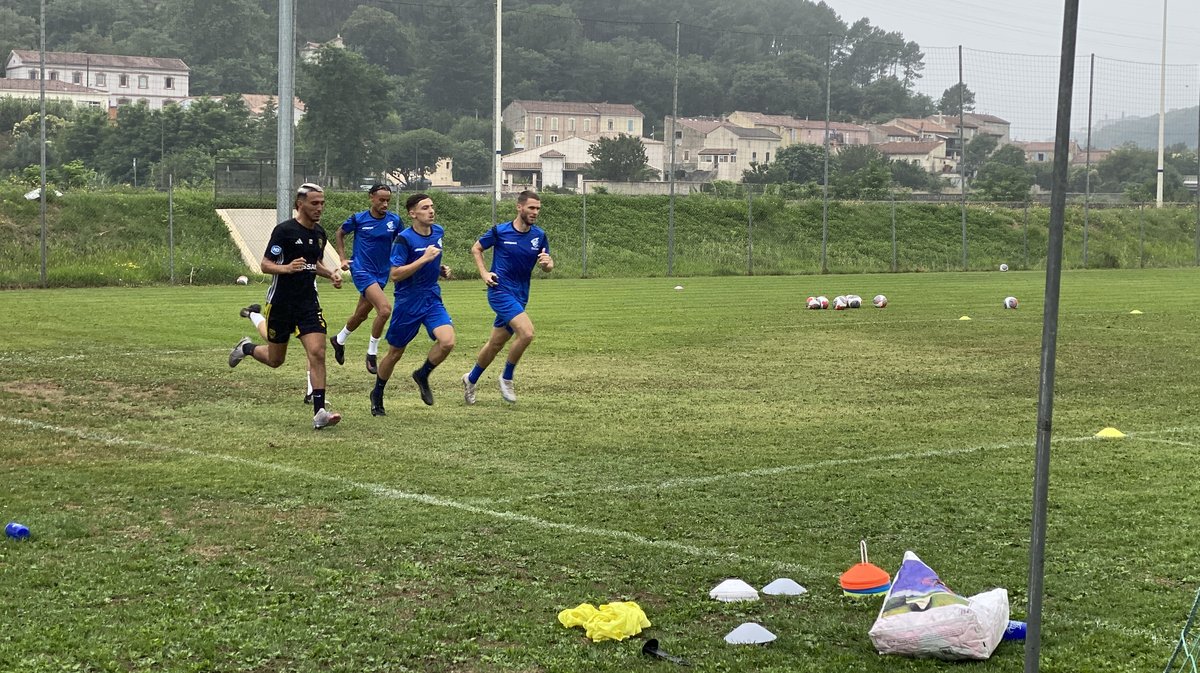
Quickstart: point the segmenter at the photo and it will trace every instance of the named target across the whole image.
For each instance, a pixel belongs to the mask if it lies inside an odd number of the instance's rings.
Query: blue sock
[[[473,384],[477,383],[479,379],[484,371],[484,368],[479,365],[480,364],[475,364],[471,371],[469,372],[468,376],[468,380]]]
[[[510,361],[506,361],[506,362],[502,378],[509,380],[513,379],[516,364]]]

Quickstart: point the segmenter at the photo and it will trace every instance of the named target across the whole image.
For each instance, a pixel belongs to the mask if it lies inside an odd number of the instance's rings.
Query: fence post
[[[753,195],[752,186],[747,185],[747,192],[748,221],[747,238],[748,247],[747,251],[747,276],[753,276]]]
[[[584,180],[582,190],[582,220],[581,267],[581,277],[587,277],[587,248],[588,244],[587,229],[587,199],[586,182]]]
[[[170,283],[175,285],[175,259],[174,238],[173,215],[173,173],[168,175],[168,219]]]
[[[894,191],[890,196],[891,224],[892,261],[891,269],[894,274],[898,271],[897,260],[897,246],[896,223],[896,208],[894,195]]]
[[[1029,212],[1029,201],[1026,199],[1024,206],[1023,244],[1023,255],[1024,261],[1023,268],[1027,270],[1029,269],[1028,236]]]

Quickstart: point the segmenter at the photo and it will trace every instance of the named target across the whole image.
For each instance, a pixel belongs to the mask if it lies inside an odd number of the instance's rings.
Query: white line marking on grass
[[[134,352],[114,353],[78,353],[43,357],[20,353],[12,354],[0,354],[0,363],[15,363],[28,365],[46,363],[88,359],[93,358],[120,358],[147,357],[152,356],[228,352],[228,349],[205,349],[165,350],[159,351],[152,349]]]
[[[1057,624],[1075,627],[1098,628],[1111,632],[1137,639],[1147,640],[1156,645],[1168,642],[1175,642],[1175,638],[1167,638],[1155,632],[1150,630],[1116,624],[1100,619],[1082,619],[1069,617],[1057,618],[1043,618],[1043,626],[1048,625],[1052,627]]]
[[[1200,446],[1195,443],[1175,440],[1145,437],[1135,437],[1131,435],[1132,438],[1142,441],[1179,446],[1187,448],[1198,449]]]
[[[794,563],[750,556],[667,540],[650,538],[631,532],[552,521],[516,512],[493,510],[442,497],[405,491],[379,484],[361,482],[296,467],[201,450],[161,445],[112,435],[90,432],[23,419],[0,416],[0,422],[35,430],[46,431],[112,446],[126,446],[213,460],[322,481],[363,490],[384,499],[410,501],[432,506],[457,510],[491,518],[527,524],[533,527],[583,535],[618,540],[705,558],[751,564],[784,570],[810,576],[820,576],[819,571]]]

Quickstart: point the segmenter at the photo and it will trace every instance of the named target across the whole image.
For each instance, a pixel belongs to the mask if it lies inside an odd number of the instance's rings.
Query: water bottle
[[[5,528],[5,533],[7,537],[19,540],[29,539],[30,533],[29,528],[24,525],[14,521],[7,524]]]
[[[1003,635],[1003,640],[1024,640],[1026,636],[1026,632],[1027,626],[1025,621],[1009,620],[1007,627]]]

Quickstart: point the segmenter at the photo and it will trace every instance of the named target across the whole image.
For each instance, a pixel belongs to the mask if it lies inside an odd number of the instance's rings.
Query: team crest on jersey
[[[278,255],[282,253],[282,248],[278,245],[272,245],[269,252],[273,255]]]
[[[539,237],[536,237],[530,240],[532,250],[533,249],[537,249],[539,247],[540,239]]]
[[[389,232],[394,231],[395,227],[394,223],[389,221],[386,226],[387,226],[387,229]]]

